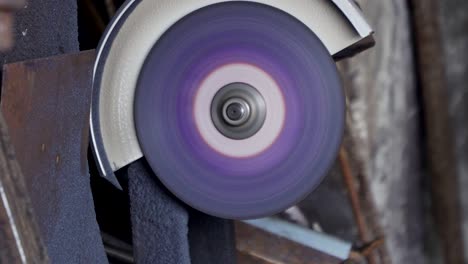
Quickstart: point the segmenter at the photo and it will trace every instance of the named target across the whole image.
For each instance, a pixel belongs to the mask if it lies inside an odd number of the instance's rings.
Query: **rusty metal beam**
[[[0,263],[48,263],[48,259],[44,245],[39,234],[39,230],[37,225],[22,173],[15,156],[8,134],[8,130],[1,112],[0,113]]]
[[[311,264],[335,264],[342,263],[342,259],[328,255],[322,252],[303,244],[291,240],[260,228],[256,227],[245,222],[237,221],[235,224],[236,244],[238,263],[243,264],[257,263],[266,264],[300,264],[304,263]]]
[[[0,113],[0,239],[0,263],[47,263],[49,262],[45,248],[34,216],[30,199],[26,187],[25,182],[11,145],[7,126],[1,112]],[[0,0],[0,51],[5,51],[13,46],[13,13],[24,6],[25,2],[20,0]]]
[[[353,174],[347,152],[344,146],[342,146],[339,153],[339,157],[338,157],[343,176],[343,180],[345,184],[348,191],[349,198],[354,215],[360,239],[364,242],[368,242],[371,238],[370,237],[369,227],[364,215],[361,204],[361,200],[359,197],[358,191],[355,185],[357,181]],[[377,263],[377,258],[373,251],[370,251],[368,255],[366,255],[368,264],[372,264]],[[381,241],[383,242],[383,238]]]
[[[90,187],[87,155],[88,151],[89,115],[91,92],[92,66],[95,57],[94,51],[76,53],[9,64],[5,66],[3,73],[3,85],[1,106],[16,153],[16,157],[23,173],[26,187],[29,193],[41,235],[47,247],[50,260],[55,263],[65,263],[71,261],[100,262],[105,260],[105,254],[96,220]]]

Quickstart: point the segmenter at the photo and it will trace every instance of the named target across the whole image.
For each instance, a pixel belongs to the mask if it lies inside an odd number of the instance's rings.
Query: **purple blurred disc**
[[[170,27],[152,48],[141,70],[135,96],[135,122],[138,139],[146,159],[162,183],[183,201],[195,208],[210,214],[226,218],[243,219],[267,216],[281,211],[293,205],[302,199],[318,185],[335,159],[341,141],[344,124],[344,96],[335,64],[324,45],[310,29],[289,14],[270,6],[250,2],[238,1],[220,3],[205,7],[191,13]],[[257,88],[263,95],[267,106],[265,123],[256,134],[250,138],[238,140],[228,138],[212,129],[213,125],[208,115],[214,85],[224,83],[229,83],[237,80]]]

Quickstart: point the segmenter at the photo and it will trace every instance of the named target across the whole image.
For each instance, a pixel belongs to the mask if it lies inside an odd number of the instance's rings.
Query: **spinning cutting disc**
[[[160,180],[179,198],[193,207],[210,214],[228,218],[252,218],[273,214],[285,209],[299,201],[317,186],[334,160],[341,141],[344,124],[344,97],[335,64],[326,48],[312,31],[293,16],[273,7],[257,3],[238,1],[210,5],[194,11],[171,26],[159,39],[150,51],[140,72],[134,99],[134,117],[138,141],[145,157]]]

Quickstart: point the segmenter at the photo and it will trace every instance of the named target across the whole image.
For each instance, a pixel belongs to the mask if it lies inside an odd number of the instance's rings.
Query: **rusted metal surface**
[[[311,264],[337,264],[343,262],[340,259],[330,256],[306,246],[254,227],[246,223],[237,221],[235,224],[237,256],[239,264],[261,263],[268,264],[300,264],[304,263]]]
[[[48,249],[49,258],[55,263],[80,263],[85,262],[94,263],[106,260],[96,220],[90,187],[87,158],[92,68],[95,56],[93,51],[22,62],[6,65],[3,74],[2,102],[1,106],[11,137],[12,144],[15,148],[18,162],[21,167],[37,218],[40,232]]]
[[[24,0],[0,0],[0,51],[6,50],[12,47],[14,42],[13,38],[13,34],[14,12],[18,10],[26,5]]]
[[[360,200],[358,195],[356,191],[355,184],[357,180],[354,177],[351,170],[348,157],[346,150],[342,147],[339,153],[339,158],[340,166],[342,170],[344,182],[349,193],[348,193],[351,204],[355,218],[356,223],[360,238],[364,241],[368,239],[369,235],[368,228],[366,224],[364,216],[362,214]]]
[[[365,243],[370,240],[374,239],[371,234],[369,225],[366,220],[361,203],[361,200],[359,196],[358,191],[356,187],[358,180],[353,174],[348,154],[344,146],[342,146],[339,153],[339,159],[340,165],[343,175],[343,179],[345,183],[348,193],[351,205],[354,215],[357,227],[361,241]],[[362,250],[361,255],[367,258],[367,262],[370,264],[378,263],[376,252],[384,244],[385,240],[381,238],[372,241],[368,244],[371,245]]]
[[[266,259],[265,259],[261,256],[256,256],[252,255],[252,253],[237,251],[237,263],[240,264],[277,264],[279,263],[272,260]]]
[[[432,207],[432,212],[441,242],[446,263],[464,263],[464,252],[460,201],[458,189],[457,168],[454,139],[455,135],[450,122],[448,91],[443,53],[442,36],[439,21],[439,1],[433,0],[410,0],[413,14],[413,21],[415,36],[417,61],[420,87],[423,100],[426,141],[426,156],[430,177],[430,183]]]
[[[89,102],[91,89],[89,71],[91,69],[94,58],[94,51],[85,53],[60,56],[9,64],[4,67],[4,72],[1,108],[9,129],[12,143],[16,151],[16,155],[26,179],[29,189],[33,189],[40,181],[50,181],[48,187],[54,189],[59,187],[54,179],[44,177],[43,173],[54,167],[59,171],[61,165],[69,159],[80,160],[80,166],[76,169],[84,174],[87,174],[88,122],[87,116],[89,103],[82,106],[67,105],[70,101],[71,93],[76,93],[76,100],[82,100],[78,96],[79,90],[69,91],[73,89],[82,89],[83,96]],[[66,157],[67,153],[61,153],[65,147],[78,142],[70,142],[64,133],[77,122],[81,122],[80,145],[81,155],[77,157]],[[32,201],[39,207],[49,201],[48,199],[43,201]],[[76,82],[82,84],[70,88],[71,82]],[[76,113],[84,110],[86,113]],[[60,177],[59,172],[55,177]]]
[[[48,263],[48,259],[45,248],[41,239],[39,231],[32,208],[31,202],[26,187],[22,173],[18,164],[9,138],[6,124],[0,112],[0,263]]]

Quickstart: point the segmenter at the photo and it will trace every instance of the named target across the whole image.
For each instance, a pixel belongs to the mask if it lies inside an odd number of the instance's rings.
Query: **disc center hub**
[[[215,95],[211,104],[211,119],[217,130],[225,136],[232,139],[243,139],[251,137],[260,130],[265,121],[267,111],[264,99],[260,92],[249,84],[241,83],[231,83],[221,88]]]

